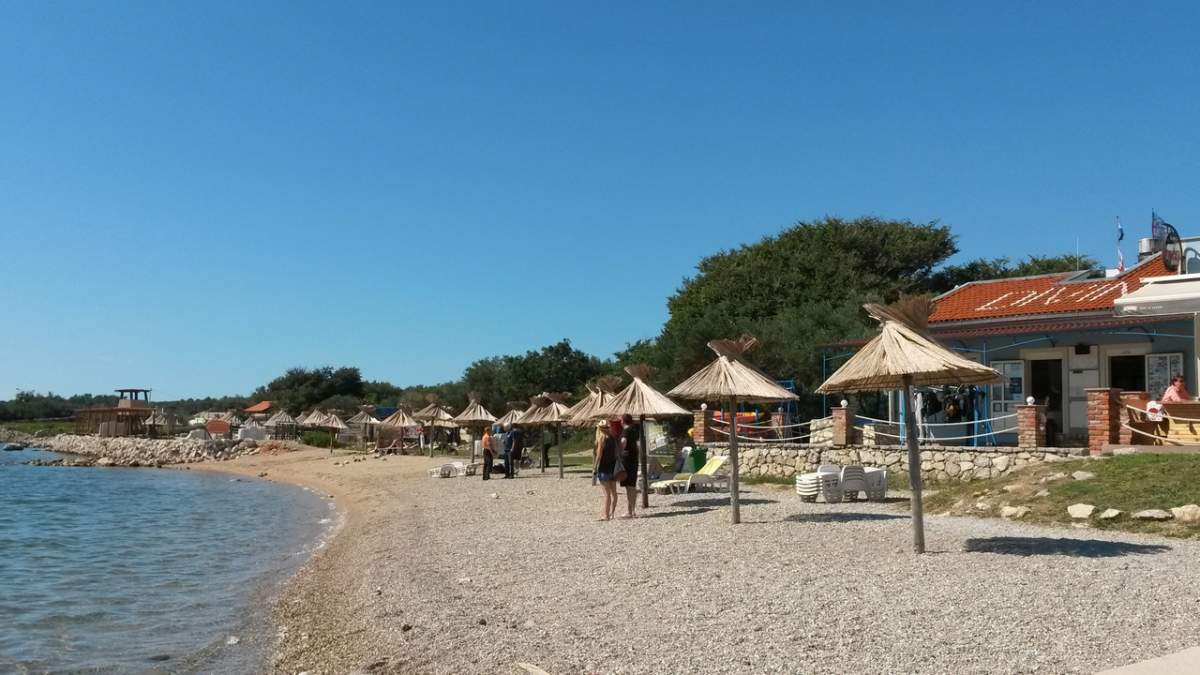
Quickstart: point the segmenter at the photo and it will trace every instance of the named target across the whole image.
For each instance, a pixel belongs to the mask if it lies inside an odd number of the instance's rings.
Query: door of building
[[[1063,411],[1064,393],[1062,371],[1062,359],[1038,359],[1030,361],[1030,395],[1034,397],[1037,403],[1045,406],[1047,441],[1053,445],[1056,439],[1066,427]]]
[[[990,365],[1001,374],[1002,379],[1000,383],[992,385],[991,406],[991,412],[990,417],[997,418],[1015,414],[1018,406],[1024,403],[1025,389],[1024,361],[1018,360],[1011,361],[992,361]],[[992,428],[994,433],[1015,432],[1017,426],[1015,417],[998,420],[992,423]]]

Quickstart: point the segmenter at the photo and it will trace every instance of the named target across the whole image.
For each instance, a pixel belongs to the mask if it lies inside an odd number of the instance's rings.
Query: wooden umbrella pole
[[[729,405],[729,427],[730,431],[729,444],[731,523],[736,524],[740,523],[739,468],[737,420],[737,397],[731,397]]]
[[[923,519],[922,484],[921,470],[916,423],[916,416],[913,403],[912,388],[913,379],[910,374],[903,377],[904,388],[905,418],[906,440],[908,452],[908,463],[911,492],[911,513],[913,528],[913,539],[914,551],[919,554],[925,552],[925,543]]]
[[[559,478],[564,479],[564,465],[563,452],[561,444],[561,423],[556,423],[555,428],[555,440],[558,457]]]
[[[470,463],[474,465],[476,458],[474,440],[475,442],[475,438],[473,437],[470,447],[471,449],[471,456]],[[483,427],[478,427],[479,437],[482,437],[482,433]]]
[[[647,455],[648,451],[647,444],[647,438],[645,422],[645,414],[640,417],[640,429],[641,439],[639,451],[641,478],[642,503],[643,509],[649,508],[648,492],[649,488]]]

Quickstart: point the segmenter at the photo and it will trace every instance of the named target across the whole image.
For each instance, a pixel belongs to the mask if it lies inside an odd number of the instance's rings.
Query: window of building
[[[1145,357],[1141,355],[1126,355],[1124,356],[1112,356],[1109,360],[1109,386],[1128,391],[1145,391],[1146,381]]]

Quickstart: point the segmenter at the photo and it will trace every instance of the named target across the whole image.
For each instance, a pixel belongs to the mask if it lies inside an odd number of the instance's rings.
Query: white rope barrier
[[[749,429],[768,430],[794,428],[809,426],[816,421],[822,421],[832,419],[831,417],[826,417],[822,418],[818,418],[805,422],[783,425],[738,423],[739,429]],[[713,419],[711,423],[715,426],[729,426],[729,420],[723,420]]]
[[[1134,428],[1125,423],[1120,423],[1121,427],[1130,431],[1133,433],[1167,442],[1176,445],[1184,445],[1176,439],[1174,439],[1157,435]]]
[[[796,441],[811,438],[811,433],[797,436],[784,438],[745,437],[740,435],[736,436],[739,440],[751,443],[761,443],[765,444],[772,443]],[[730,432],[714,428],[713,431],[726,437],[730,437]]]
[[[978,434],[964,436],[938,437],[931,436],[919,437],[919,442],[939,442],[949,440],[961,440],[994,436],[993,432],[987,432]],[[872,434],[899,439],[903,437],[899,435],[886,433],[877,430],[871,429]],[[854,427],[854,429],[864,432],[868,430],[864,427]]]
[[[1012,414],[977,420],[967,420],[960,422],[954,422],[934,423],[922,422],[918,424],[921,426],[929,427],[936,426],[958,426],[966,424],[977,424],[1012,419],[1018,417],[1017,412]],[[861,419],[884,424],[902,424],[902,421],[891,421],[859,415],[855,415],[855,419]]]

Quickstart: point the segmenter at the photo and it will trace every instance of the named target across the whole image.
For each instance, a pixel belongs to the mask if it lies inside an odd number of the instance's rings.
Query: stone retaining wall
[[[780,444],[739,445],[739,460],[741,475],[791,478],[795,474],[815,471],[820,464],[876,466],[907,475],[907,449],[901,446],[860,446],[835,447],[780,443]],[[967,481],[1002,476],[1021,466],[1043,462],[1063,461],[1087,456],[1088,448],[948,447],[927,448],[920,452],[923,480],[931,482],[953,480]],[[728,445],[724,443],[706,443],[705,447],[710,456],[727,454]]]
[[[120,438],[107,438],[95,436],[59,435],[38,443],[39,447],[52,451],[74,455],[83,459],[69,460],[70,464],[93,464],[105,466],[160,466],[168,464],[230,459],[238,456],[257,453],[257,442],[250,440],[203,440],[184,438],[156,439],[128,437]]]

